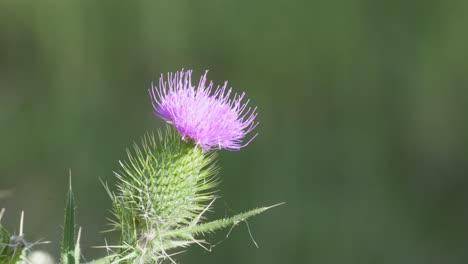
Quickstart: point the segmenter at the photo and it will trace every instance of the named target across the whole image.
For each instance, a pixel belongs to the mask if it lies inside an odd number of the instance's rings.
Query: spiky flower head
[[[120,163],[122,170],[116,174],[117,180],[117,190],[112,193],[107,186],[107,190],[113,201],[114,207],[113,211],[117,220],[113,222],[114,229],[121,231],[121,245],[108,247],[111,251],[117,248],[118,252],[107,257],[112,260],[104,263],[121,264],[148,263],[155,264],[164,263],[165,259],[176,263],[170,258],[179,249],[194,244],[198,244],[204,248],[208,242],[203,239],[204,234],[220,229],[231,227],[253,216],[266,211],[270,207],[261,207],[232,217],[206,222],[205,214],[210,211],[217,195],[215,194],[218,181],[216,176],[217,168],[214,164],[216,152],[204,152],[200,147],[195,147],[191,141],[183,141],[174,128],[168,126],[166,133],[160,132],[158,136],[150,134],[143,138],[141,145],[135,145],[135,151],[128,151],[128,160]]]
[[[192,70],[185,71],[183,70],[175,73],[167,73],[167,80],[161,75],[158,88],[153,86],[149,91],[152,103],[156,114],[166,121],[174,125],[184,140],[191,139],[206,152],[215,149],[223,149],[236,151],[249,144],[256,134],[244,143],[245,137],[255,128],[258,123],[255,119],[257,115],[256,108],[252,108],[248,106],[249,100],[244,100],[245,93],[237,94],[232,92],[232,88],[227,88],[227,81],[221,86],[217,86],[214,90],[214,85],[212,81],[207,82],[207,71],[201,77],[197,87],[193,86],[191,80]]]

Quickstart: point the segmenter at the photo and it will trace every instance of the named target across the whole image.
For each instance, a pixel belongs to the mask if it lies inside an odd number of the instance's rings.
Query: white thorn
[[[80,226],[78,231],[76,244],[79,245],[81,236],[82,227]]]
[[[258,248],[259,248],[258,244],[257,243],[253,237],[253,236],[252,234],[247,220],[245,220],[245,222],[247,226],[248,232],[252,241],[257,249]]]
[[[24,215],[24,211],[21,212],[20,224],[19,235],[20,237],[23,236],[23,227]]]
[[[71,172],[71,168],[69,168],[69,190],[72,190],[72,179]]]
[[[4,208],[2,208],[0,212],[0,223],[1,221],[3,216],[6,209]]]
[[[214,198],[204,209],[192,222],[191,225],[194,226],[197,224],[201,217],[206,211],[210,209],[210,208],[217,198]]]

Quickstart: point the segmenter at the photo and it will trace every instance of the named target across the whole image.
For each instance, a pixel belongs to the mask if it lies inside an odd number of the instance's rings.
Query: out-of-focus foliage
[[[56,242],[38,247],[59,256],[63,206],[68,184],[68,168],[73,170],[78,222],[83,226],[81,248],[87,260],[106,253],[91,246],[104,245],[104,237],[117,242],[115,234],[99,234],[105,230],[111,204],[99,180],[113,182],[112,171],[118,169],[117,160],[125,158],[125,149],[147,132],[164,125],[154,117],[146,91],[162,72],[193,68],[198,75],[210,68],[210,77],[220,82],[228,79],[235,89],[245,91],[259,109],[258,137],[240,153],[222,152],[220,156],[221,196],[214,219],[260,205],[268,205],[284,201],[288,203],[249,221],[251,232],[261,248],[256,249],[244,224],[210,254],[198,247],[177,258],[182,263],[466,263],[468,259],[468,123],[466,117],[468,113],[468,1],[370,1],[366,0],[272,1],[89,1],[22,1],[0,0],[0,189],[11,194],[0,199],[0,207],[8,207],[1,223],[11,231],[17,226],[16,217],[23,208],[26,212],[24,232],[29,240],[44,238]],[[209,238],[214,244],[226,237],[221,233]]]

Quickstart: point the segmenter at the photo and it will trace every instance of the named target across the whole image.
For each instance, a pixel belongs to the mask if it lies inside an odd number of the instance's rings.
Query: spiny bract
[[[111,195],[114,201],[114,212],[119,221],[114,222],[116,229],[121,230],[123,250],[129,253],[121,252],[121,259],[131,263],[151,263],[170,257],[165,251],[173,247],[184,246],[196,242],[194,238],[187,240],[176,239],[164,236],[167,232],[191,225],[197,224],[203,211],[206,209],[207,203],[215,198],[212,190],[216,185],[215,177],[216,168],[212,164],[214,153],[205,153],[192,142],[182,140],[173,129],[168,128],[169,132],[164,136],[159,132],[159,144],[157,144],[155,135],[148,135],[143,138],[141,146],[135,145],[134,153],[128,152],[128,162],[120,162],[122,169],[116,176],[119,182],[117,192]]]
[[[217,184],[215,175],[217,170],[213,163],[215,152],[206,153],[191,140],[183,141],[174,129],[167,127],[167,132],[164,137],[160,132],[158,144],[154,135],[148,135],[143,138],[141,146],[136,145],[133,153],[128,151],[128,162],[120,162],[122,169],[121,173],[116,173],[117,181],[117,190],[114,194],[107,188],[114,205],[114,214],[117,219],[113,223],[115,229],[121,232],[121,245],[114,247],[110,246],[106,247],[116,252],[108,257],[109,263],[142,263],[160,263],[165,260],[175,263],[171,256],[172,249],[180,248],[195,243],[207,249],[203,244],[208,244],[199,238],[205,233],[235,225],[252,216],[262,213],[272,207],[263,207],[230,217],[209,222],[204,222],[204,213],[209,210],[215,199],[214,188]]]

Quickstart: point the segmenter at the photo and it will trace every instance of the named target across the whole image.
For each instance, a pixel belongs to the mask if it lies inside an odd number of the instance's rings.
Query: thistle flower
[[[173,124],[181,135],[183,140],[191,139],[206,152],[215,149],[224,149],[236,151],[249,144],[256,134],[244,143],[244,139],[259,123],[254,121],[257,115],[256,108],[248,107],[249,100],[243,101],[246,93],[236,94],[231,98],[232,93],[232,88],[227,89],[227,81],[221,86],[217,86],[213,93],[214,84],[211,80],[207,85],[207,70],[201,78],[197,87],[193,86],[191,80],[192,70],[185,71],[183,70],[174,74],[168,73],[166,82],[162,74],[159,81],[159,87],[153,87],[149,90],[152,103],[156,114],[169,123]]]
[[[181,248],[196,244],[208,250],[212,247],[203,237],[207,233],[224,228],[232,227],[255,215],[262,213],[272,207],[262,207],[229,217],[212,221],[207,221],[205,214],[210,211],[216,198],[218,180],[216,174],[218,169],[215,165],[216,152],[209,152],[216,149],[238,150],[248,144],[256,135],[244,142],[245,137],[256,127],[256,108],[248,107],[249,100],[243,101],[245,94],[233,94],[232,89],[227,89],[227,82],[215,88],[211,81],[207,84],[207,72],[201,77],[198,86],[194,87],[191,82],[192,70],[168,73],[166,81],[162,75],[158,87],[153,87],[149,90],[152,103],[156,114],[174,126],[167,126],[166,133],[159,132],[157,138],[153,133],[144,137],[140,145],[135,144],[134,151],[128,151],[128,160],[120,163],[121,171],[116,173],[117,187],[115,193],[106,187],[114,206],[114,214],[116,219],[113,223],[114,230],[121,231],[121,242],[119,246],[107,247],[113,253],[107,257],[108,263],[119,264],[142,263],[162,263],[168,260],[175,263],[172,257]]]

